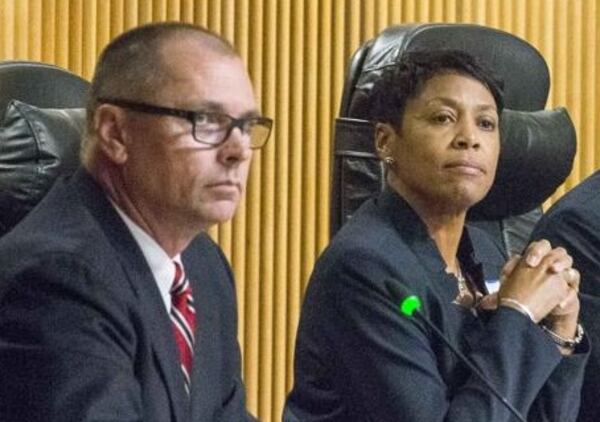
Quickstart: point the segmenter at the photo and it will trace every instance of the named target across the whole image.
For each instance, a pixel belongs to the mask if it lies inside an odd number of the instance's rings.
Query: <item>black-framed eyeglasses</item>
[[[234,128],[238,128],[243,133],[249,136],[251,149],[257,149],[264,146],[269,137],[273,123],[272,119],[264,117],[235,118],[227,114],[216,112],[194,111],[163,107],[141,102],[112,98],[99,98],[97,102],[109,104],[139,112],[158,115],[173,116],[187,119],[192,125],[192,135],[197,142],[216,147],[226,141]]]

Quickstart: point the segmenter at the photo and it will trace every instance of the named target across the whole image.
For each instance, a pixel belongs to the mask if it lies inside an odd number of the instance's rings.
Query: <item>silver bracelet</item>
[[[516,300],[511,298],[500,298],[500,304],[514,309],[524,314],[529,317],[532,322],[537,323],[535,319],[531,310],[527,306]]]
[[[543,324],[539,325],[545,333],[549,335],[551,339],[556,345],[572,350],[581,343],[584,335],[584,331],[582,325],[578,323],[576,329],[575,338],[566,338],[559,335],[549,328]]]

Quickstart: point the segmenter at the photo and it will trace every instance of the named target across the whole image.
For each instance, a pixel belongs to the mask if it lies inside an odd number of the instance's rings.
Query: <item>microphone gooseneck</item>
[[[402,315],[411,318],[417,318],[427,326],[470,370],[473,373],[483,382],[491,393],[521,422],[528,422],[525,418],[496,388],[487,378],[470,360],[470,359],[454,346],[441,330],[436,326],[420,312],[421,308],[421,301],[419,297],[406,291],[405,287],[397,281],[392,279],[388,279],[384,283],[393,300],[399,300],[399,310]]]

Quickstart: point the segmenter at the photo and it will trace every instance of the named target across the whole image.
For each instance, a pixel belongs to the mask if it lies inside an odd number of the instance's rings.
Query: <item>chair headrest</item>
[[[383,69],[397,63],[405,52],[428,49],[450,49],[464,51],[474,56],[493,69],[504,82],[505,107],[513,110],[532,111],[543,109],[547,100],[549,89],[549,72],[545,61],[538,51],[529,44],[513,35],[496,29],[470,24],[422,24],[392,26],[380,33],[377,37],[360,48],[352,59],[351,70],[354,81],[351,86],[345,87],[350,91],[342,104],[341,117],[367,118],[369,114],[366,100],[375,80],[379,78]],[[356,66],[355,61],[360,61],[360,65]]]
[[[78,163],[79,144],[85,118],[83,108],[86,104],[90,84],[84,79],[60,67],[45,63],[26,61],[0,61],[0,116],[5,116],[0,131],[0,235],[12,228],[46,193],[59,175],[65,171],[71,171]]]
[[[42,109],[13,99],[8,105],[0,131],[0,236],[9,230],[29,212],[45,195],[59,175],[73,172],[79,164],[78,155],[81,136],[85,123],[85,108],[65,109]]]
[[[485,198],[470,210],[469,215],[471,220],[490,219],[498,219],[526,213],[541,205],[570,174],[576,150],[576,135],[574,127],[567,110],[563,107],[552,110],[544,110],[528,112],[505,109],[502,114],[500,131],[501,137],[501,149],[496,176],[492,188]]]
[[[84,107],[87,99],[89,82],[82,78],[64,69],[50,64],[25,61],[6,61],[0,63],[0,116],[6,108],[9,102],[14,99],[43,108],[73,108]]]

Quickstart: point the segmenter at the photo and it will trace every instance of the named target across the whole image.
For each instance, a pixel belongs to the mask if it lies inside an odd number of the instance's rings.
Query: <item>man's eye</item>
[[[218,129],[227,125],[227,119],[222,116],[218,114],[208,113],[201,113],[196,116],[196,125],[202,126],[208,128],[214,129]]]

